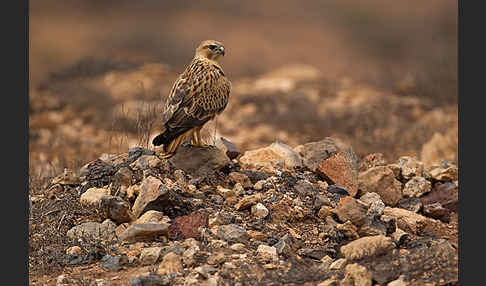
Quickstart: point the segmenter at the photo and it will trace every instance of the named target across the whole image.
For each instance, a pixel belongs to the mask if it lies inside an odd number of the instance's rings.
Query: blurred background
[[[376,152],[383,153],[388,160],[392,161],[403,155],[415,156],[431,166],[442,159],[457,160],[457,2],[440,0],[387,1],[383,0],[343,1],[191,1],[63,0],[31,0],[30,5],[30,77],[29,128],[30,168],[31,176],[49,176],[60,172],[64,167],[77,168],[105,153],[125,152],[131,146],[150,147],[149,142],[160,126],[160,108],[174,81],[190,61],[199,42],[207,38],[224,42],[227,52],[221,64],[234,86],[228,109],[205,129],[208,141],[214,140],[215,136],[222,136],[236,144],[242,151],[262,147],[278,139],[292,147],[329,137],[334,137],[351,146],[360,157]]]

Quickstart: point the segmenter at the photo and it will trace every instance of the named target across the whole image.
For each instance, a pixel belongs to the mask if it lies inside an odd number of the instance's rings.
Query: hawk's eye
[[[217,46],[215,45],[209,45],[209,49],[213,50],[217,48]]]

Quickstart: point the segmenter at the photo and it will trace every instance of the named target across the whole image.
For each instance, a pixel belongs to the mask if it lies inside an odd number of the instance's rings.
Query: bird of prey
[[[169,94],[165,104],[165,108],[163,116],[163,131],[152,140],[152,144],[155,146],[163,145],[163,153],[159,157],[166,158],[170,158],[175,154],[178,146],[190,136],[191,138],[191,145],[201,147],[208,147],[202,143],[201,138],[200,131],[205,124],[223,111],[227,106],[231,88],[231,84],[223,71],[219,62],[221,56],[224,56],[225,52],[224,45],[217,41],[211,40],[207,40],[200,43],[195,52],[195,56],[185,70],[178,78],[175,82]]]

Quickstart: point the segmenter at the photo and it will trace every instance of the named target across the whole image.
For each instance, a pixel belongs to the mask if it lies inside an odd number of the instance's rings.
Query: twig
[[[60,227],[62,222],[66,215],[66,214],[65,212],[61,218],[61,221],[60,219],[57,229],[58,231]]]

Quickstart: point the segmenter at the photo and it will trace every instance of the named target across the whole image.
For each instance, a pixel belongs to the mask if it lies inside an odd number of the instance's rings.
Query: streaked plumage
[[[163,117],[163,131],[153,139],[152,143],[156,146],[163,145],[164,157],[168,158],[174,155],[180,143],[184,141],[188,136],[191,136],[191,144],[202,147],[204,146],[201,142],[200,131],[204,124],[213,119],[216,115],[221,113],[227,107],[231,87],[231,83],[227,78],[218,62],[219,57],[225,53],[223,44],[212,40],[202,41],[196,50],[195,56],[189,65],[176,81],[173,86],[166,101]]]

